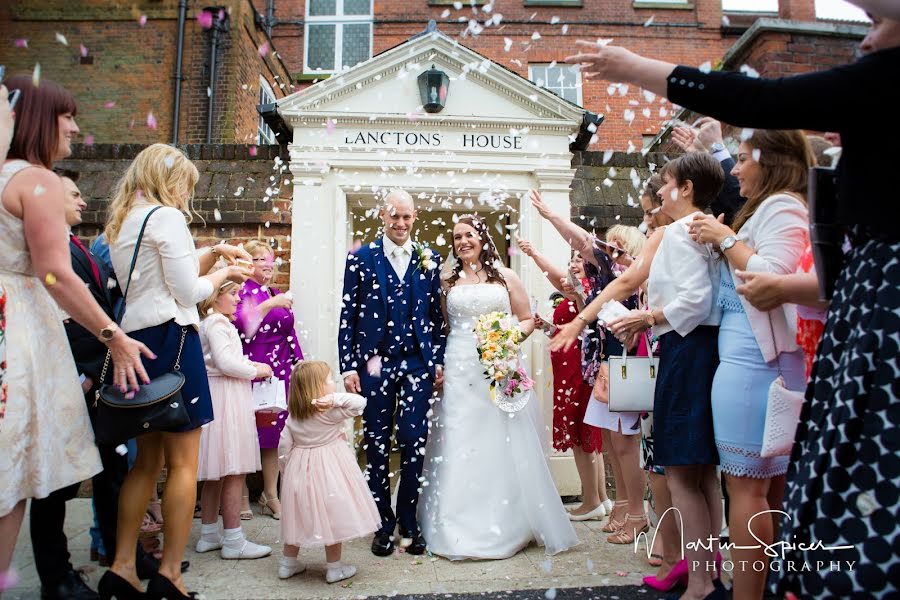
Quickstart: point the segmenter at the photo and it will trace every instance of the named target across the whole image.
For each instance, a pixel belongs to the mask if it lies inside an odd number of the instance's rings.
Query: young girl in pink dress
[[[376,506],[344,433],[344,424],[347,419],[361,415],[366,405],[366,399],[356,394],[336,393],[334,379],[327,364],[320,361],[301,361],[293,368],[288,402],[289,416],[279,442],[279,459],[282,475],[282,535],[284,556],[280,559],[278,577],[286,579],[305,570],[298,562],[299,547],[324,546],[327,563],[326,582],[332,583],[353,577],[357,567],[341,563],[342,542],[369,535],[380,527],[381,520]]]
[[[250,361],[243,354],[243,347],[237,330],[232,322],[239,300],[239,284],[227,281],[209,298],[198,305],[201,317],[200,333],[215,419],[203,427],[200,440],[198,480],[204,481],[201,497],[201,535],[196,546],[197,553],[219,550],[223,559],[260,558],[271,554],[271,547],[252,543],[244,537],[240,523],[240,506],[245,475],[260,470],[260,458],[250,381],[255,378],[272,376],[270,365]],[[221,506],[225,535],[219,534],[218,515]]]

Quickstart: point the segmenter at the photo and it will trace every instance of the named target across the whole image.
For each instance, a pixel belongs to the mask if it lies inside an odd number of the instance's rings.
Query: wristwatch
[[[736,244],[737,240],[735,236],[731,235],[725,237],[720,244],[720,249],[723,253],[729,249],[730,249]]]
[[[106,343],[112,340],[119,328],[116,323],[111,323],[102,329],[101,329],[97,337],[102,342]]]
[[[723,143],[719,142],[714,142],[710,147],[710,152],[713,153],[719,152],[726,149],[726,147]]]

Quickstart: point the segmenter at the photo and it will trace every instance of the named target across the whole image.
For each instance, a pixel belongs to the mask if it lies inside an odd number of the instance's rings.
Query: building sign
[[[453,133],[431,132],[387,131],[350,131],[343,134],[343,143],[349,146],[370,147],[395,147],[484,149],[507,150],[524,150],[523,136],[508,134]]]

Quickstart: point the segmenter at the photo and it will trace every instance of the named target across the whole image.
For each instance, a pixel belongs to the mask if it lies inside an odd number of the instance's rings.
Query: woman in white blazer
[[[203,354],[198,332],[199,315],[195,305],[208,297],[228,279],[242,284],[251,274],[250,268],[234,264],[209,273],[219,255],[233,264],[239,257],[251,264],[249,255],[241,249],[221,244],[197,253],[186,219],[199,171],[178,148],[157,143],[140,152],[120,180],[109,208],[109,219],[105,232],[112,262],[123,291],[127,289],[121,329],[147,345],[158,357],[144,365],[151,378],[173,370],[181,344],[180,369],[186,380],[182,392],[191,422],[176,432],[150,432],[137,438],[138,451],[136,461],[121,488],[116,550],[112,566],[99,583],[100,598],[143,597],[135,569],[135,547],[145,509],[164,463],[168,470],[163,505],[165,544],[159,572],[150,579],[146,598],[188,598],[181,576],[181,562],[191,528],[196,490],[200,427],[214,419]],[[146,218],[147,224],[130,283],[128,277],[137,237]]]
[[[800,391],[806,386],[804,357],[796,342],[796,305],[785,304],[766,312],[757,310],[734,288],[741,271],[794,274],[808,241],[808,217],[805,198],[808,168],[814,163],[806,137],[799,130],[757,130],[740,147],[733,173],[740,183],[740,193],[748,200],[734,220],[734,231],[710,215],[697,215],[691,227],[696,241],[713,245],[723,254],[718,302],[723,314],[719,332],[719,363],[713,383],[712,400],[715,440],[730,500],[729,512],[730,540],[738,545],[731,551],[736,565],[768,561],[760,542],[772,544],[779,520],[764,511],[781,509],[789,456],[761,457],[768,392],[773,381],[782,373],[788,389]],[[757,599],[763,596],[767,570],[734,569],[734,599]]]

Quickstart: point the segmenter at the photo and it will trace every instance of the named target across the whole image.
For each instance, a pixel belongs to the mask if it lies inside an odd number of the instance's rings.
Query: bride
[[[452,559],[500,559],[510,557],[533,541],[545,547],[547,554],[556,554],[579,543],[551,477],[541,440],[543,430],[536,400],[532,397],[521,411],[507,414],[494,404],[479,360],[473,331],[479,316],[494,311],[510,313],[519,319],[519,327],[527,336],[534,328],[529,302],[520,279],[509,269],[500,266],[499,257],[484,222],[476,217],[461,217],[453,230],[452,267],[442,281],[450,327],[445,356],[443,398],[435,404],[425,456],[419,519],[430,552]]]

